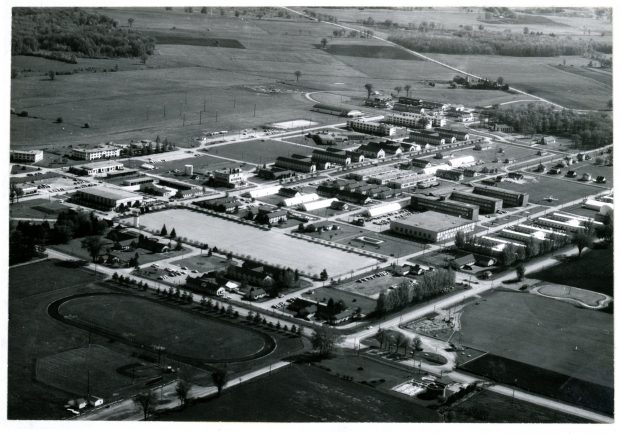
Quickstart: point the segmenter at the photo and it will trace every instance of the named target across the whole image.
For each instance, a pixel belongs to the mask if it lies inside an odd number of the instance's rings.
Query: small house
[[[465,267],[469,267],[475,264],[476,260],[473,254],[470,254],[451,260],[451,264],[454,268],[458,269],[462,269]]]

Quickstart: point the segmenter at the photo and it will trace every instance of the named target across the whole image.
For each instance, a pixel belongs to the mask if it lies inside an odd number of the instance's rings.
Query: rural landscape
[[[14,7],[11,11],[7,419],[14,421],[307,422],[500,423],[579,424],[614,424],[614,220],[612,8],[596,7],[173,7]]]

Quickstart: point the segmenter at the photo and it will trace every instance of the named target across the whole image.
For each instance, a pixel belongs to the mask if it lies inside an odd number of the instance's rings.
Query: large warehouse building
[[[502,209],[503,203],[502,199],[465,192],[457,191],[453,191],[450,197],[451,200],[472,204],[480,207],[480,212],[484,214],[493,214]]]
[[[126,191],[118,188],[101,187],[92,187],[76,191],[74,197],[78,202],[86,205],[87,206],[91,205],[96,208],[109,209],[114,209],[122,205],[127,206],[132,206],[137,202],[139,203],[143,201],[143,196],[135,193]]]
[[[436,211],[445,216],[446,214],[476,221],[478,220],[479,210],[479,206],[445,199],[441,197],[433,196],[427,196],[419,194],[414,194],[411,198],[411,206],[414,210],[429,211]]]
[[[472,192],[475,194],[491,197],[499,198],[503,200],[503,207],[514,207],[527,205],[529,197],[529,193],[523,193],[501,188],[488,186],[477,185]]]
[[[466,233],[474,230],[475,223],[469,220],[453,216],[449,216],[433,211],[428,211],[421,213],[412,215],[405,218],[394,220],[390,223],[390,228],[393,232],[410,237],[422,239],[433,242],[441,242],[455,238],[457,232],[461,231]]]

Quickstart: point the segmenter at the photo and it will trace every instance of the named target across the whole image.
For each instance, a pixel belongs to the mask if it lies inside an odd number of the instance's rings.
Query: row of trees
[[[417,281],[416,285],[407,280],[403,280],[396,288],[387,292],[382,290],[376,304],[375,312],[380,315],[396,310],[413,303],[424,301],[442,294],[450,293],[454,290],[455,274],[453,270],[447,270],[439,269],[423,274]]]
[[[132,30],[118,28],[118,22],[104,15],[89,13],[77,8],[14,8],[12,18],[12,54],[35,54],[41,51],[64,52],[73,53],[79,56],[95,57],[99,56],[114,57],[139,57],[152,54],[155,46],[155,40]]]
[[[452,35],[418,34],[414,37],[407,35],[396,35],[388,37],[390,41],[416,51],[448,54],[495,55],[525,57],[553,57],[562,55],[571,56],[584,55],[594,49],[585,41],[541,35],[536,36],[500,33],[496,32],[460,32],[459,35]]]
[[[398,354],[401,348],[403,348],[403,352],[405,356],[409,355],[413,358],[416,353],[423,350],[421,339],[417,336],[413,338],[398,330],[388,329],[390,330],[379,329],[375,337],[380,342],[380,349],[386,349],[390,352]]]
[[[607,114],[596,112],[579,113],[572,110],[564,110],[558,111],[548,106],[529,104],[527,106],[513,107],[507,109],[496,107],[485,110],[484,115],[499,122],[512,126],[517,131],[524,134],[548,134],[571,137],[577,146],[588,148],[594,148],[610,144],[613,140],[613,126],[611,117]]]
[[[44,251],[44,246],[50,244],[63,244],[75,238],[102,235],[109,225],[104,221],[99,219],[92,213],[79,212],[74,210],[67,210],[60,213],[53,227],[46,221],[39,223],[35,223],[27,221],[20,221],[11,229],[9,239],[9,262],[13,264],[27,261]]]

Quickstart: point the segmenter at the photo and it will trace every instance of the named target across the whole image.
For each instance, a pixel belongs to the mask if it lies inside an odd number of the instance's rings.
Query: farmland
[[[613,376],[612,358],[613,344],[612,315],[586,309],[580,309],[570,304],[531,294],[510,292],[499,290],[487,296],[479,303],[466,306],[461,317],[461,330],[454,338],[462,345],[489,352],[494,356],[502,357],[584,381],[604,386],[611,384]],[[515,372],[520,385],[524,379]]]
[[[388,394],[354,382],[344,381],[317,368],[298,365],[292,365],[267,377],[239,386],[225,393],[218,399],[194,404],[183,411],[162,415],[159,420],[178,421],[292,422],[424,422],[439,421],[438,416],[434,412]]]
[[[151,229],[159,230],[163,224],[174,224],[178,235],[237,253],[239,255],[249,255],[253,257],[314,274],[326,269],[330,276],[335,276],[350,270],[375,264],[376,260],[362,256],[292,238],[274,230],[270,231],[265,231],[219,218],[186,210],[168,210],[160,212],[146,214],[141,217],[141,224]],[[313,251],[313,256],[309,258],[306,252],[311,247]]]
[[[269,346],[262,335],[250,330],[205,318],[197,321],[195,316],[158,303],[135,297],[99,294],[69,299],[58,306],[58,314],[87,327],[92,327],[123,339],[128,339],[136,345],[145,347],[164,346],[166,353],[176,357],[200,361],[214,361],[244,359],[263,353]]]

